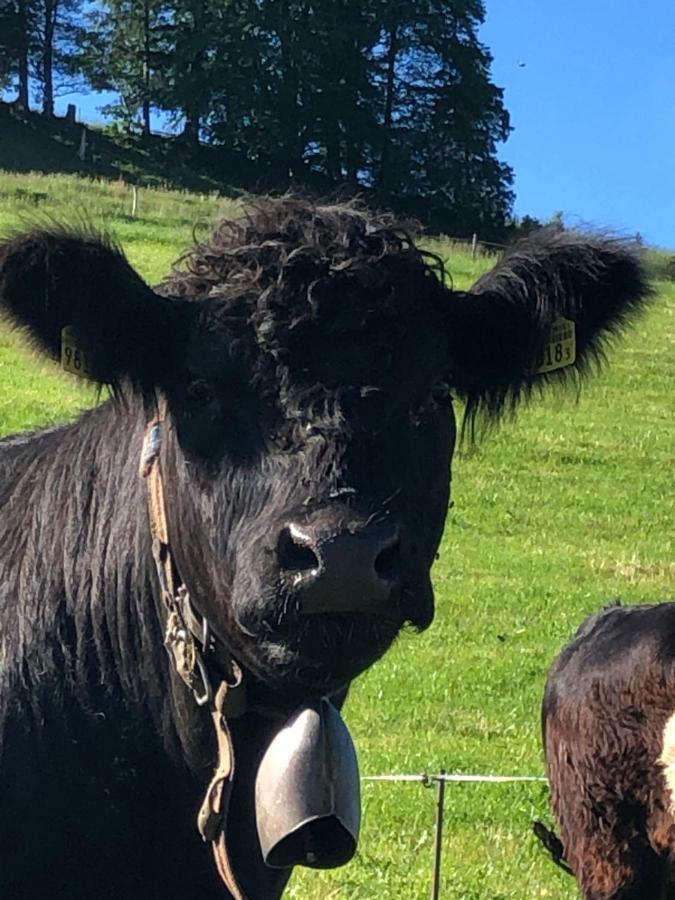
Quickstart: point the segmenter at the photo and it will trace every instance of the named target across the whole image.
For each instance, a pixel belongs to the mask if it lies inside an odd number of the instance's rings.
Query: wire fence
[[[413,774],[386,774],[362,777],[362,781],[399,782],[416,782],[429,786],[440,781],[447,783],[513,783],[524,782],[547,783],[548,779],[544,776],[507,776],[487,774],[444,773],[434,774],[425,773]]]
[[[469,238],[465,236],[461,237],[444,234],[439,235],[437,239],[440,241],[446,241],[450,243],[460,245],[469,249],[473,258],[476,258],[481,253],[498,253],[504,250],[508,245],[506,244],[480,240],[476,232]]]
[[[447,784],[491,784],[532,783],[547,784],[548,780],[545,776],[450,773],[441,770],[438,774],[420,773],[411,774],[395,773],[363,776],[361,780],[365,782],[394,783],[418,783],[427,788],[436,787],[436,807],[433,846],[433,872],[430,896],[432,900],[439,900],[441,888],[442,845],[445,803],[445,790]]]

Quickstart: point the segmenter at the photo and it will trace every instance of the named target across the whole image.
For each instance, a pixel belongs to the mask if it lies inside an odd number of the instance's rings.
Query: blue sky
[[[487,0],[487,21],[480,34],[494,56],[493,81],[505,89],[505,101],[515,129],[499,155],[515,169],[516,212],[546,219],[561,209],[568,223],[608,227],[626,234],[640,233],[649,242],[675,249],[675,6],[671,0],[649,0],[641,5],[632,0]],[[103,102],[100,97],[75,98],[82,117],[89,120],[100,118],[94,109]],[[58,109],[66,109],[63,97]]]
[[[639,231],[649,242],[675,249],[675,6],[671,0],[649,0],[645,4],[629,0],[487,0],[487,21],[480,34],[494,56],[493,81],[505,89],[505,104],[511,115],[514,131],[499,153],[515,170],[516,212],[546,218],[558,210],[564,211],[566,221],[613,228],[630,235]]]

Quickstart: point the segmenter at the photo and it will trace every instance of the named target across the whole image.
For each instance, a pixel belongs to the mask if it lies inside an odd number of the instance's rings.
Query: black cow
[[[668,900],[675,898],[675,819],[673,801],[675,785],[675,602],[654,605],[610,607],[588,618],[551,667],[545,693],[542,716],[544,744],[554,812],[561,826],[560,852],[576,876],[585,900]]]
[[[264,867],[254,826],[253,777],[262,750],[277,726],[275,712],[323,695],[341,697],[352,679],[383,655],[406,622],[425,629],[434,617],[430,573],[447,511],[455,429],[451,393],[465,400],[469,426],[512,410],[540,386],[586,373],[605,345],[643,305],[648,292],[640,265],[627,245],[608,238],[547,230],[512,249],[469,293],[446,286],[441,265],[392,220],[354,205],[321,205],[287,199],[258,205],[237,221],[220,223],[208,240],[194,247],[157,291],[147,286],[108,239],[56,228],[17,235],[0,246],[0,308],[43,352],[86,368],[91,379],[112,389],[112,398],[70,424],[0,441],[0,896],[4,898],[120,898],[140,900],[223,896],[214,867],[194,828],[195,815],[215,761],[210,718],[170,666],[162,647],[165,619],[139,458],[148,421],[160,413],[167,421],[161,455],[173,567],[190,593],[197,616],[243,669],[249,711],[230,722],[237,768],[226,831],[242,889],[252,898],[280,897],[289,873]]]

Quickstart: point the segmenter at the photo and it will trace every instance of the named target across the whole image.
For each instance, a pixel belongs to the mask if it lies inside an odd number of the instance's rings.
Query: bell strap
[[[235,766],[233,744],[225,713],[228,692],[231,686],[226,682],[221,682],[210,708],[218,746],[218,763],[212,779],[208,787],[198,815],[198,828],[204,840],[211,843],[214,857],[219,874],[235,900],[248,900],[237,880],[228,850],[226,831],[229,807],[234,784]]]

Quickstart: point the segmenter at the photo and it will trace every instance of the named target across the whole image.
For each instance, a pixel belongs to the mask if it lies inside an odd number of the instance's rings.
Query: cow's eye
[[[202,408],[208,405],[214,399],[214,394],[212,389],[208,382],[203,379],[196,379],[189,384],[186,390],[186,400],[190,407],[194,410]]]

